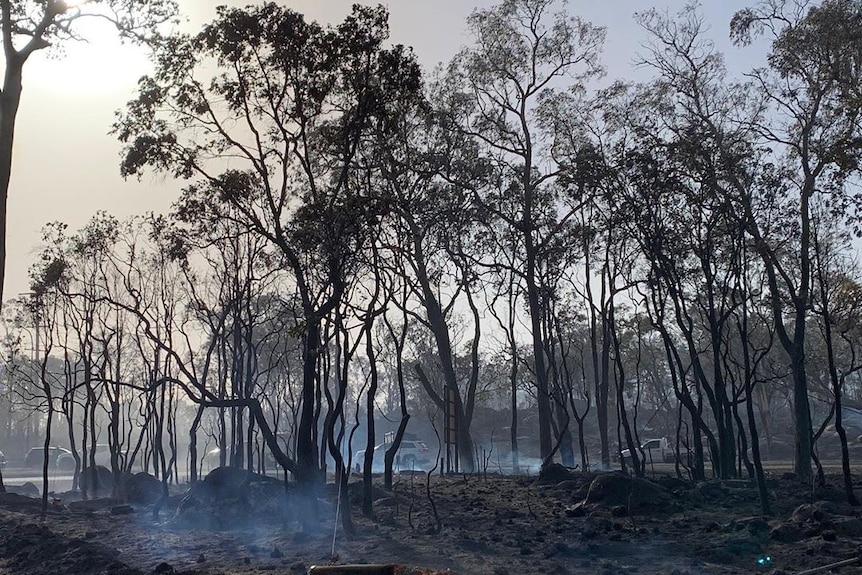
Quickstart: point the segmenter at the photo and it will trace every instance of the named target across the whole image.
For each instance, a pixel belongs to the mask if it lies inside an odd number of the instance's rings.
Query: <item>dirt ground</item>
[[[81,504],[71,493],[58,497],[45,519],[39,519],[40,501],[16,494],[0,495],[0,573],[43,574],[213,574],[305,573],[311,565],[355,563],[400,564],[399,573],[512,575],[523,573],[578,574],[734,574],[749,573],[792,574],[857,556],[862,547],[862,509],[848,506],[837,476],[829,476],[826,487],[801,486],[791,475],[769,476],[772,516],[762,517],[754,484],[746,480],[712,481],[698,484],[667,476],[634,481],[618,473],[577,473],[558,468],[544,477],[430,477],[430,493],[439,517],[439,527],[426,494],[424,474],[398,476],[391,492],[375,485],[375,516],[366,519],[359,511],[359,484],[353,485],[351,497],[356,534],[333,533],[336,502],[331,497],[318,501],[322,522],[315,532],[302,532],[298,524],[245,499],[216,503],[211,511],[201,499],[191,501],[179,494],[155,518],[150,505],[125,506],[109,498]],[[185,519],[187,512],[221,514],[206,527],[195,526]],[[828,573],[862,573],[861,564]]]

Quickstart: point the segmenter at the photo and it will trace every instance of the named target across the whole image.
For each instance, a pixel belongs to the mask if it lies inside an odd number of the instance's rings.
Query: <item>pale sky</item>
[[[100,209],[122,218],[147,211],[166,212],[182,184],[159,177],[147,176],[140,182],[123,180],[119,175],[119,144],[108,133],[116,111],[133,96],[136,80],[148,71],[146,55],[111,38],[109,29],[93,26],[91,43],[71,46],[64,58],[47,59],[43,53],[34,55],[24,70],[24,89],[17,125],[9,203],[8,230],[9,235],[5,298],[11,298],[28,289],[27,270],[37,255],[40,228],[49,221],[65,221],[75,231]],[[492,6],[493,0],[391,0],[384,4],[389,8],[392,42],[411,45],[427,70],[450,59],[469,39],[465,27],[465,18],[474,8]],[[643,72],[634,71],[632,63],[646,35],[633,20],[633,13],[655,7],[676,12],[687,0],[606,0],[599,2],[571,0],[567,9],[589,21],[608,28],[603,60],[608,72],[606,80],[643,78]],[[726,55],[730,69],[740,71],[763,63],[763,48],[736,49],[728,43],[728,22],[735,11],[752,4],[753,0],[704,0],[702,9],[712,29],[710,36]],[[336,23],[348,12],[352,3],[378,4],[367,0],[280,0],[285,5],[321,22]],[[182,11],[188,18],[188,30],[195,29],[215,15],[215,5],[245,6],[254,0],[178,0]]]

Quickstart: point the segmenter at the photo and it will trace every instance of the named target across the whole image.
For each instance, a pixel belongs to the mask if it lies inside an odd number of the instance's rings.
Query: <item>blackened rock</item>
[[[727,496],[728,491],[722,484],[718,482],[703,481],[697,483],[695,487],[695,491],[697,495],[706,500],[713,501],[720,500]]]
[[[214,470],[189,490],[178,507],[175,521],[194,527],[212,529],[241,528],[251,523],[258,524],[267,521],[282,522],[291,506],[290,493],[286,491],[284,483],[276,478],[259,475],[245,470],[225,467]]]
[[[6,487],[6,491],[9,493],[14,493],[25,496],[30,497],[40,497],[40,490],[34,483],[30,482],[26,482],[19,486],[11,485]]]
[[[247,486],[253,478],[254,474],[246,470],[232,467],[218,467],[210,472],[199,485],[202,490],[216,497],[232,496]]]
[[[33,512],[41,511],[42,504],[41,499],[20,495],[16,493],[7,492],[5,493],[0,493],[0,508],[18,511]]]
[[[582,517],[586,515],[587,509],[583,501],[582,501],[574,505],[565,507],[565,513],[567,517]]]
[[[799,505],[793,512],[791,516],[792,520],[798,523],[812,523],[819,524],[829,518],[830,514],[824,510],[824,506],[816,502],[814,503],[807,503]]]
[[[104,466],[98,465],[94,467],[85,467],[81,472],[79,482],[82,491],[86,491],[89,497],[102,497],[110,495],[113,491],[114,487],[114,477],[112,472]]]
[[[802,530],[797,523],[785,522],[777,525],[770,530],[770,539],[782,543],[795,543],[805,538]]]
[[[629,513],[647,509],[658,509],[666,508],[671,499],[670,494],[660,486],[648,480],[629,476],[619,473],[604,473],[596,476],[592,482],[584,503],[600,503],[607,506],[626,506]]]
[[[555,485],[568,480],[575,479],[577,475],[559,463],[552,463],[541,468],[535,483],[539,485]]]
[[[121,494],[123,499],[131,503],[146,504],[154,503],[160,499],[163,491],[162,484],[157,478],[150,474],[145,472],[141,472],[134,474],[124,474],[121,480]]]

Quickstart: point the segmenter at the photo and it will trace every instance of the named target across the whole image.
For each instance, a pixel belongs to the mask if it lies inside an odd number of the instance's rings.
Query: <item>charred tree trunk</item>
[[[814,238],[814,249],[816,257],[816,274],[819,286],[820,301],[822,309],[824,336],[826,347],[828,368],[832,390],[835,401],[835,428],[840,440],[842,461],[843,482],[848,503],[854,507],[859,506],[859,501],[853,490],[853,482],[846,431],[843,425],[842,400],[843,392],[842,380],[839,376],[835,361],[834,345],[832,327],[833,322],[831,313],[820,243],[816,232]]]
[[[374,402],[378,385],[378,376],[376,364],[376,354],[373,348],[372,336],[370,329],[365,332],[366,342],[366,352],[369,363],[370,380],[366,398],[367,424],[367,435],[365,455],[363,470],[364,479],[363,486],[363,502],[362,506],[363,514],[369,517],[373,514],[373,497],[371,476],[373,463],[375,443]]]
[[[189,434],[189,469],[190,475],[189,480],[191,484],[195,484],[198,479],[198,466],[197,443],[197,435],[204,409],[203,405],[199,404],[196,411],[194,419],[190,427]]]
[[[386,489],[392,489],[393,477],[392,466],[395,455],[405,432],[410,416],[407,407],[407,396],[405,387],[403,353],[407,335],[408,325],[406,308],[407,302],[407,288],[405,284],[399,307],[403,310],[401,329],[397,335],[394,328],[385,313],[382,317],[384,322],[395,345],[396,353],[395,359],[401,418],[394,440],[394,444],[386,451],[384,459],[384,484]]]
[[[619,420],[619,424],[622,428],[631,459],[632,465],[636,476],[641,477],[644,475],[644,466],[639,457],[639,446],[636,441],[630,425],[629,425],[625,401],[624,389],[625,385],[625,372],[621,354],[622,352],[619,338],[614,323],[614,318],[613,301],[610,305],[609,321],[611,325],[611,337],[614,349],[614,357],[616,368],[616,372],[615,376],[616,384],[617,405]],[[621,464],[625,470],[625,461],[621,459]]]
[[[463,471],[472,472],[475,468],[472,440],[467,422],[464,403],[462,399],[455,370],[451,340],[444,312],[439,300],[432,287],[426,264],[426,258],[422,242],[422,234],[413,222],[408,222],[411,228],[412,242],[411,254],[415,264],[416,277],[421,289],[422,301],[431,331],[434,337],[445,386],[455,399],[454,409],[457,422],[456,437],[460,465]]]
[[[551,427],[552,411],[544,345],[542,334],[542,307],[536,275],[536,257],[535,248],[532,244],[532,236],[529,232],[524,235],[529,244],[525,248],[526,253],[525,272],[525,277],[530,323],[538,415],[540,457],[544,460],[550,455],[553,448],[551,433]]]
[[[336,310],[334,323],[336,356],[334,372],[336,373],[337,393],[334,399],[329,387],[330,377],[324,376],[323,391],[327,402],[328,410],[324,422],[324,432],[325,444],[335,464],[335,485],[338,491],[337,495],[339,508],[338,513],[345,533],[352,535],[354,531],[347,489],[347,481],[349,474],[340,449],[340,441],[341,433],[336,433],[336,426],[340,424],[343,430],[344,402],[348,386],[349,363],[353,353],[349,344],[347,331],[343,327],[340,310]],[[330,361],[325,361],[327,372],[329,369]],[[329,359],[331,355],[324,351],[324,357]],[[340,339],[344,336],[343,345]]]

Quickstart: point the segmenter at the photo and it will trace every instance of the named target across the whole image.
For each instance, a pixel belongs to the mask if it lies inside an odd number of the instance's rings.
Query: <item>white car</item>
[[[667,438],[659,438],[646,440],[641,446],[642,450],[647,462],[657,462],[672,463],[676,461],[676,455]],[[629,449],[624,449],[621,453],[623,459],[631,460],[631,455]],[[637,455],[641,458],[641,452]]]
[[[267,474],[280,473],[282,469],[275,459],[268,447],[265,447],[262,453],[264,459],[263,464],[263,469],[260,468],[260,453],[256,451],[252,456],[253,467],[257,472]],[[220,466],[220,461],[221,449],[217,447],[207,451],[203,456],[199,456],[199,469],[201,473],[206,474]],[[229,447],[226,451],[226,465],[230,464],[231,451]],[[248,467],[248,462],[245,458],[248,452],[243,452],[244,461],[243,466]],[[286,448],[282,445],[282,449],[286,452]]]
[[[402,440],[393,462],[393,470],[420,470],[430,463],[432,456],[427,445],[424,441],[410,440]],[[385,452],[393,445],[390,441],[375,446],[374,450],[372,471],[376,473],[384,471],[384,460]],[[360,450],[354,456],[353,462],[356,471],[361,472],[364,466],[365,450]]]
[[[95,447],[95,464],[109,468],[111,465],[111,455],[109,445],[105,444],[97,444]],[[57,458],[56,465],[59,469],[68,470],[73,470],[75,466],[75,459],[71,452],[60,454]],[[79,451],[79,455],[82,459],[82,467],[87,467],[88,461],[83,459],[83,452]]]

